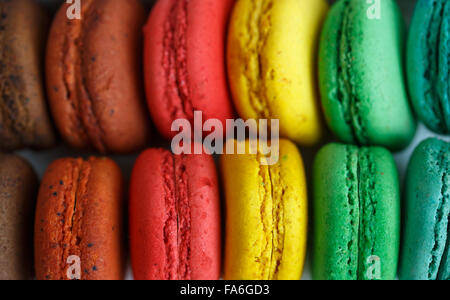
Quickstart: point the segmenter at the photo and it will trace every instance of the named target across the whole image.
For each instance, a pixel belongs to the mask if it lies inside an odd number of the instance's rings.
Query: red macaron
[[[143,153],[136,162],[131,176],[129,217],[132,265],[135,279],[140,280],[216,280],[220,278],[221,260],[221,235],[220,204],[217,174],[213,158],[207,154],[199,155],[174,155],[168,151],[160,149],[151,149]]]
[[[177,119],[187,119],[193,124],[194,111],[202,111],[204,120],[215,118],[220,120],[225,128],[225,119],[233,119],[234,115],[226,79],[225,48],[228,21],[234,0],[159,0],[154,7],[144,30],[145,37],[144,50],[144,70],[147,100],[153,119],[160,133],[166,138],[171,139],[178,133],[170,131],[173,121]]]

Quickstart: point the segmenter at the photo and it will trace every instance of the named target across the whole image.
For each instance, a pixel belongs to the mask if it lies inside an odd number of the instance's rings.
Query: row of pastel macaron
[[[447,12],[449,4],[442,0],[419,0],[413,20],[408,44],[405,52],[405,30],[400,11],[394,0],[380,1],[381,18],[368,14],[371,4],[357,0],[339,0],[330,10],[326,0],[292,0],[273,1],[229,0],[161,0],[156,2],[145,25],[146,11],[138,0],[83,1],[81,19],[68,20],[69,4],[64,4],[56,14],[47,39],[45,13],[31,0],[1,1],[2,55],[2,118],[0,122],[0,149],[9,151],[24,147],[45,148],[54,144],[55,137],[46,107],[46,93],[55,124],[63,138],[73,147],[95,149],[102,153],[126,153],[146,148],[150,133],[148,109],[161,136],[170,139],[176,134],[170,130],[173,121],[180,118],[192,121],[194,111],[202,111],[206,117],[223,121],[236,118],[232,104],[243,119],[279,119],[281,136],[305,146],[316,144],[323,137],[322,110],[329,126],[341,141],[354,144],[383,146],[392,150],[402,149],[409,144],[416,130],[416,121],[408,100],[407,85],[416,114],[435,132],[450,133],[447,60]],[[406,73],[404,69],[404,53],[408,53]],[[45,73],[40,64],[45,51]],[[144,105],[145,92],[148,106]]]
[[[219,279],[223,273],[224,279],[245,280],[296,280],[302,277],[309,232],[312,245],[312,273],[314,279],[353,280],[390,280],[396,278],[398,269],[400,278],[425,280],[450,279],[449,215],[450,211],[450,143],[433,138],[423,141],[415,151],[409,164],[402,203],[396,165],[390,151],[380,147],[363,147],[341,144],[328,144],[321,149],[315,158],[312,181],[312,229],[308,230],[308,207],[307,184],[302,158],[296,146],[288,140],[280,140],[280,159],[276,165],[263,164],[264,154],[229,154],[221,156],[220,167],[222,181],[220,185],[214,161],[210,155],[175,155],[164,149],[150,149],[141,154],[135,163],[130,181],[128,206],[129,242],[134,279],[169,280]],[[41,280],[84,279],[123,279],[127,244],[124,231],[124,188],[120,168],[109,158],[59,159],[49,166],[40,185],[36,203],[36,178],[31,168],[24,160],[10,154],[0,154],[0,279],[27,279],[32,275],[33,223],[34,219],[34,261],[36,278]],[[220,186],[225,195],[225,228],[221,227]],[[222,248],[222,233],[225,233],[225,244]]]

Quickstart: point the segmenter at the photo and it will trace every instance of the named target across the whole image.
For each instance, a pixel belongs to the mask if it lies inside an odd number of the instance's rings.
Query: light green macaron
[[[398,6],[394,0],[381,0],[378,14],[373,5],[361,0],[340,0],[332,8],[324,25],[320,43],[319,60],[319,71],[321,98],[327,123],[338,138],[344,142],[368,146],[382,146],[394,150],[398,150],[407,146],[413,138],[416,128],[416,123],[409,104],[404,73],[404,59],[405,27]]]
[[[391,280],[396,278],[400,241],[400,195],[397,169],[393,158],[388,150],[378,147],[367,147],[359,148],[355,146],[338,144],[329,144],[320,151],[315,159],[313,171],[314,213],[313,279],[322,280]]]

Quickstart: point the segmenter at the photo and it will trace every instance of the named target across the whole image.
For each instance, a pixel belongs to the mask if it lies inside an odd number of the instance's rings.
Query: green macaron
[[[359,148],[351,145],[329,144],[319,151],[314,163],[313,173],[314,211],[313,278],[319,280],[388,280],[395,279],[397,270],[400,240],[400,198],[397,168],[393,158],[388,150],[378,147],[367,147]]]
[[[399,275],[401,279],[410,280],[450,280],[450,241],[449,237],[450,199],[450,143],[433,138],[424,141],[417,147],[411,159],[407,172],[404,214],[403,240]]]
[[[404,73],[403,54],[405,38],[405,27],[398,6],[394,0],[382,0],[379,8],[362,0],[340,0],[332,8],[325,22],[321,38],[319,54],[319,73],[321,97],[326,120],[329,126],[338,138],[345,142],[367,146],[383,146],[397,151],[407,146],[415,135],[416,123],[408,99]]]
[[[432,130],[439,133],[450,134],[450,87],[449,83],[450,69],[450,2],[446,0],[418,0],[412,21],[407,48],[407,61],[408,79],[409,87],[413,105],[419,118]]]

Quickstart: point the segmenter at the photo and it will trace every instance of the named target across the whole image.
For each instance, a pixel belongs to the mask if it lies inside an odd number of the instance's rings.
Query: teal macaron
[[[412,21],[407,48],[407,58],[408,82],[413,105],[419,118],[433,131],[444,134],[450,134],[450,86],[449,82],[450,70],[450,2],[446,0],[418,0]]]
[[[424,141],[417,147],[411,159],[407,172],[404,211],[404,222],[401,257],[399,272],[400,278],[406,280],[450,280],[450,241],[449,237],[450,197],[450,144],[438,139],[432,138]]]
[[[313,278],[317,280],[390,280],[395,279],[397,271],[400,242],[400,198],[398,174],[393,157],[387,149],[379,147],[359,147],[350,145],[330,144],[320,150],[315,160],[313,170],[313,185],[314,199],[313,203],[314,217],[313,266]]]
[[[399,150],[407,146],[414,136],[416,129],[416,122],[409,103],[404,72],[405,27],[399,8],[394,0],[384,0],[380,2],[379,13],[372,11],[373,5],[361,0],[339,0],[332,8],[325,22],[321,37],[319,53],[319,79],[322,103],[327,123],[336,136],[342,141],[363,146],[381,146],[394,150]]]

